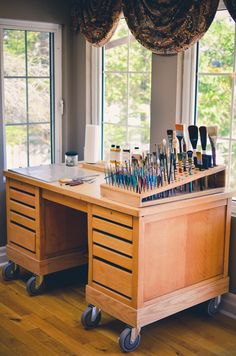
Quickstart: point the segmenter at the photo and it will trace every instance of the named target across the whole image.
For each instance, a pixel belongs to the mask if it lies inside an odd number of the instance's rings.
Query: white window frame
[[[183,122],[186,126],[194,124],[195,107],[196,83],[196,58],[197,44],[196,44],[188,50],[184,52],[183,66],[183,70],[182,83],[183,83],[182,90],[182,104]],[[232,216],[236,216],[236,201],[232,201]],[[220,0],[219,7],[218,5],[218,10],[227,10],[223,1],[224,0]]]
[[[2,41],[3,35],[3,31],[6,27],[8,29],[29,31],[48,32],[54,33],[54,71],[55,89],[54,93],[55,101],[55,121],[54,125],[55,135],[54,145],[55,159],[55,163],[62,163],[62,123],[63,111],[62,88],[62,34],[61,25],[43,22],[25,21],[16,20],[8,19],[4,19],[0,18],[0,54],[1,52],[0,61],[0,88],[3,89],[3,45]],[[2,139],[3,145],[2,149],[0,146],[2,156],[4,157],[4,168],[6,168],[6,158],[5,131],[4,114],[3,116],[4,108],[4,100],[3,96],[4,94],[4,90],[1,90],[2,94],[0,101],[0,105],[1,115],[3,118],[2,122],[0,122],[0,135],[3,135]]]

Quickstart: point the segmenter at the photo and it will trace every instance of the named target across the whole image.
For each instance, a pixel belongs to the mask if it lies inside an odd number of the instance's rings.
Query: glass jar
[[[78,163],[78,153],[75,151],[69,151],[65,153],[65,162],[66,166],[76,166]]]

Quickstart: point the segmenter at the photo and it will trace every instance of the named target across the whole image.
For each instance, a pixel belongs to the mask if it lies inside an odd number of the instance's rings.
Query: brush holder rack
[[[171,201],[186,199],[217,193],[223,192],[225,189],[226,166],[217,166],[204,170],[200,170],[197,168],[193,168],[191,175],[186,172],[180,173],[176,172],[176,179],[170,183],[163,183],[163,186],[151,190],[151,189],[141,193],[137,193],[133,191],[106,183],[100,185],[101,196],[114,201],[135,207],[142,207],[165,203]],[[178,165],[176,170],[178,171]]]

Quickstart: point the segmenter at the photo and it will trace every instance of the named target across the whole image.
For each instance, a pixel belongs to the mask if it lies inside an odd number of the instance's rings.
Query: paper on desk
[[[98,176],[99,174],[94,173],[93,175],[90,170],[82,169],[77,166],[69,167],[64,164],[53,164],[51,165],[43,165],[32,167],[19,168],[13,169],[9,169],[9,171],[15,172],[19,174],[33,178],[39,180],[51,183],[51,182],[55,182],[62,178],[80,179],[85,178]]]

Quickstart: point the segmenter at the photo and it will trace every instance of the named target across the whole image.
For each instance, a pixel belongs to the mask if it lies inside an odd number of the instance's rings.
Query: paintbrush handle
[[[212,138],[210,135],[209,138],[211,146],[212,152],[213,166],[216,166],[216,143]]]

